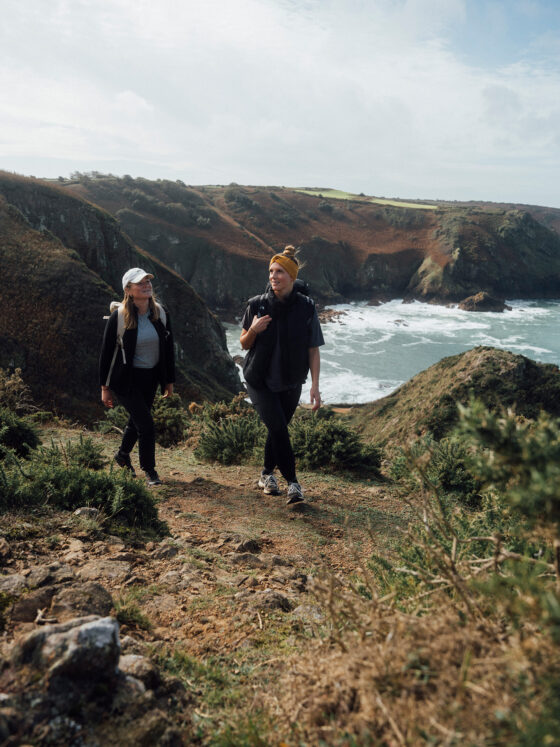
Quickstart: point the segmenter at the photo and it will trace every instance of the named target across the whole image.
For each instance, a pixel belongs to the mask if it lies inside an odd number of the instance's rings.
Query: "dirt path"
[[[165,484],[153,490],[159,501],[159,515],[168,525],[169,535],[161,540],[143,541],[133,536],[114,537],[99,523],[86,522],[47,506],[6,516],[1,533],[7,544],[3,575],[27,580],[6,616],[6,630],[0,646],[0,653],[8,657],[12,644],[37,628],[33,599],[41,599],[42,614],[56,622],[86,614],[108,614],[108,609],[77,608],[80,590],[87,584],[101,585],[113,601],[113,613],[119,621],[123,653],[147,655],[165,678],[177,677],[191,695],[176,699],[165,720],[192,737],[195,724],[202,744],[211,744],[215,734],[242,718],[259,691],[272,686],[278,666],[296,652],[312,632],[318,612],[314,606],[313,578],[326,572],[352,576],[359,563],[374,553],[387,554],[404,520],[402,506],[387,486],[369,479],[357,481],[315,473],[299,474],[307,495],[305,503],[287,507],[284,496],[265,496],[257,485],[257,465],[225,466],[198,463],[188,448],[157,449],[157,465]],[[43,432],[43,443],[78,439],[79,430],[55,428]],[[89,433],[110,459],[116,450],[117,436]],[[155,691],[155,705],[169,696],[164,685]],[[143,741],[140,722],[130,736],[133,744]],[[102,728],[127,730],[126,718]]]

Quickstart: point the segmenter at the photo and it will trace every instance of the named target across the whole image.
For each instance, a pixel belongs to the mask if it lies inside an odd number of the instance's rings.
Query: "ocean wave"
[[[454,307],[437,306],[418,301],[408,304],[394,300],[375,307],[359,302],[327,307],[346,314],[337,318],[337,324],[327,322],[322,325],[326,344],[321,350],[321,391],[326,402],[341,402],[356,403],[370,401],[385,396],[420,371],[442,359],[479,345],[490,346],[523,354],[541,361],[558,364],[560,360],[560,301],[506,301],[513,309],[502,313],[466,312]],[[239,344],[239,325],[225,325],[230,355],[244,354]]]

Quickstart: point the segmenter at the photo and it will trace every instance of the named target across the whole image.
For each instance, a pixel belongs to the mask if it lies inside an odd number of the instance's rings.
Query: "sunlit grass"
[[[314,189],[298,188],[293,191],[314,196],[321,196],[334,199],[349,200],[358,200],[383,205],[415,209],[430,210],[434,210],[438,209],[438,205],[387,199],[358,195],[334,189]]]

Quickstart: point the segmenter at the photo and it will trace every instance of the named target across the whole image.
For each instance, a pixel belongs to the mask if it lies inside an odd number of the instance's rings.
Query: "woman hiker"
[[[295,460],[287,428],[300,399],[302,387],[310,370],[311,374],[310,400],[315,411],[321,406],[319,387],[320,359],[319,348],[324,342],[315,306],[311,299],[293,289],[299,268],[294,247],[290,245],[283,252],[272,257],[269,266],[269,289],[265,294],[250,299],[242,321],[241,347],[248,352],[244,365],[244,374],[248,395],[268,431],[264,454],[264,464],[258,484],[266,494],[279,495],[279,488],[273,471],[277,467],[288,484],[287,504],[303,501],[303,492],[296,475]]]
[[[140,468],[145,472],[148,485],[162,484],[155,467],[155,430],[151,410],[158,384],[164,397],[172,396],[175,377],[173,340],[168,313],[156,302],[151,283],[154,276],[140,268],[132,268],[125,273],[122,279],[124,298],[119,307],[113,311],[107,322],[103,339],[99,368],[102,402],[107,407],[114,407],[113,391],[130,416],[120,446],[114,458],[117,464],[136,475],[129,456],[134,446],[138,440]]]

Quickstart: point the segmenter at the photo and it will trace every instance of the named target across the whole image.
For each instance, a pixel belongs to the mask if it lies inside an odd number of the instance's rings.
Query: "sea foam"
[[[439,306],[416,301],[411,303],[394,300],[378,306],[371,306],[359,302],[326,307],[341,313],[331,321],[322,324],[325,346],[321,348],[321,392],[325,403],[356,403],[372,401],[388,394],[417,373],[443,358],[482,345],[506,349],[545,362],[560,364],[560,301],[506,301],[512,309],[502,313],[492,312],[467,312],[451,306]],[[226,331],[230,355],[244,355],[239,344],[240,325],[226,324]],[[301,396],[304,401],[308,398],[309,380]]]

